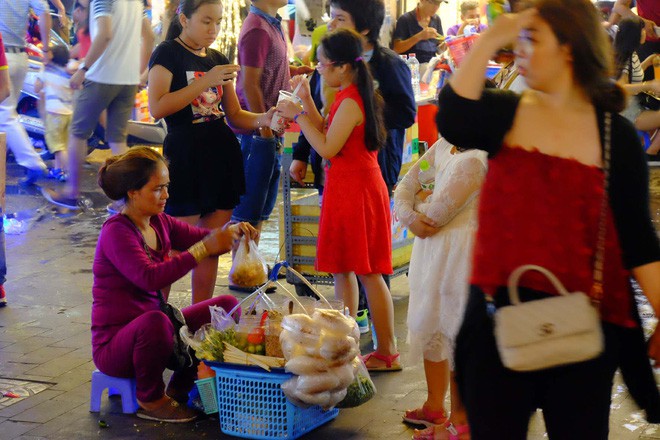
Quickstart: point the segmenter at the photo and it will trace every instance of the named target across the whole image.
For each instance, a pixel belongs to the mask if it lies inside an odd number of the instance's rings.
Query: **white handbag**
[[[603,293],[602,286],[608,197],[610,158],[611,114],[605,113],[603,168],[604,174],[604,192],[601,208],[593,271],[593,285],[590,297],[582,292],[569,293],[553,273],[543,267],[535,265],[524,265],[517,268],[510,275],[508,281],[508,292],[511,305],[499,308],[494,314],[494,332],[499,355],[504,366],[515,371],[533,371],[585,361],[596,357],[605,349],[599,313],[599,306]],[[521,276],[530,269],[543,273],[552,283],[560,295],[553,297],[521,303],[518,291],[518,283]],[[494,306],[493,298],[487,295],[488,307]]]
[[[534,265],[523,265],[514,270],[509,278],[508,286],[511,305],[499,308],[494,316],[497,347],[504,366],[514,371],[532,371],[589,360],[598,356],[603,350],[604,345],[599,313],[587,295],[581,292],[569,293],[555,275],[543,267]],[[518,289],[518,281],[523,274],[531,270],[542,272],[550,281],[561,295],[553,297],[520,303]]]

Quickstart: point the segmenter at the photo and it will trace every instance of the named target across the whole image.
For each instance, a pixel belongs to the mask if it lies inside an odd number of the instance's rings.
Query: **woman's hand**
[[[292,101],[286,100],[281,100],[277,105],[276,109],[278,113],[289,120],[293,120],[296,115],[303,111],[303,107],[299,104]]]
[[[232,249],[234,242],[240,240],[241,237],[245,235],[250,239],[255,240],[259,237],[259,231],[249,224],[249,223],[244,222],[232,224],[228,223],[223,227],[212,230],[203,240],[203,242],[210,256],[216,256],[227,252]]]
[[[410,230],[418,237],[422,239],[429,237],[435,234],[440,231],[440,227],[436,226],[434,222],[424,214],[418,213],[417,217],[409,227]]]
[[[234,240],[240,240],[241,237],[246,236],[250,240],[257,240],[259,237],[260,231],[247,222],[241,222],[237,223],[231,224],[228,223],[223,229],[230,231]]]
[[[302,100],[311,99],[311,92],[310,88],[309,81],[306,75],[298,75],[293,77],[290,81],[291,86],[293,91],[299,88],[295,95]],[[300,85],[300,88],[297,86]]]
[[[240,65],[235,65],[230,64],[226,65],[216,65],[204,75],[203,79],[209,82],[209,87],[218,86],[223,86],[232,83],[237,76],[238,71],[240,71]]]
[[[497,44],[498,49],[506,46],[515,41],[523,29],[530,27],[533,20],[537,17],[537,13],[536,9],[529,9],[520,13],[510,14],[501,14],[483,35],[488,37],[491,41]]]

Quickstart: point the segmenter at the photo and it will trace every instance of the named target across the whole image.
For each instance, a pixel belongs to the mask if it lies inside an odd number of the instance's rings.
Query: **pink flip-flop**
[[[397,359],[399,358],[399,353],[391,355],[381,355],[376,352],[372,352],[362,357],[362,359],[366,366],[368,371],[401,371],[403,367]],[[374,366],[372,367],[367,366],[367,361],[372,357],[373,357],[385,363],[385,365]]]
[[[460,436],[464,434],[468,434],[470,430],[468,425],[455,425],[448,421],[444,426],[444,428],[449,435],[448,440],[461,440]],[[432,426],[421,430],[415,430],[411,440],[436,440],[436,429],[440,428],[436,426]],[[441,438],[445,438],[444,434]]]
[[[424,405],[420,408],[408,410],[404,413],[403,420],[408,423],[430,427],[444,425],[448,420],[447,414],[444,410],[434,411],[428,410]]]

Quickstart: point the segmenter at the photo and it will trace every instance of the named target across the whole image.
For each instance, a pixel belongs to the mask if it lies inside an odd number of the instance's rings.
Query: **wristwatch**
[[[85,64],[84,62],[79,65],[79,70],[81,70],[85,72],[87,72],[89,69]]]

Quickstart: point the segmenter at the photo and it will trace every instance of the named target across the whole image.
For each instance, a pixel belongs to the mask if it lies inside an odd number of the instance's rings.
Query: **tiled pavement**
[[[86,169],[85,188],[96,208],[81,214],[64,214],[53,211],[35,190],[17,189],[16,182],[20,172],[16,164],[9,164],[7,212],[17,212],[31,223],[29,230],[23,234],[6,236],[9,267],[7,287],[9,306],[0,310],[0,378],[31,380],[52,384],[44,391],[7,407],[0,406],[0,440],[21,439],[102,439],[169,438],[176,439],[229,438],[220,432],[217,419],[210,418],[186,425],[162,425],[122,414],[119,400],[104,398],[101,414],[89,413],[90,372],[94,370],[90,349],[91,263],[98,231],[107,214],[104,209],[106,201],[94,183],[95,165]],[[400,422],[403,411],[421,403],[425,393],[422,366],[409,363],[403,372],[382,374],[373,377],[379,392],[374,399],[360,408],[342,411],[337,419],[304,437],[308,439],[409,439],[413,430]],[[660,438],[660,429],[646,424],[634,408],[624,386],[617,385],[614,391],[611,439]],[[407,306],[407,288],[405,276],[393,281],[396,315],[396,333],[400,341],[405,341],[405,317]],[[189,301],[189,278],[175,284],[173,291],[175,302],[184,305]],[[540,417],[535,416],[528,438],[536,440],[546,438]],[[227,258],[222,260],[216,293],[226,292]],[[277,252],[275,234],[265,234],[272,244],[262,245],[271,261]],[[104,429],[98,425],[101,418],[110,426]],[[274,231],[277,220],[270,222],[268,229]],[[400,343],[405,362],[405,344]]]

